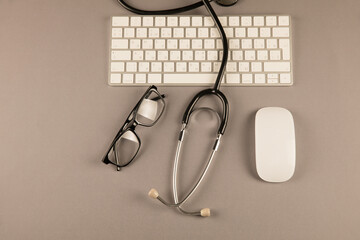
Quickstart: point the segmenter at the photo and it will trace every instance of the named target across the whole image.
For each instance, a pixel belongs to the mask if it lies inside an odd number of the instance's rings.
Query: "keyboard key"
[[[271,29],[269,28],[260,28],[260,37],[270,37],[271,35]]]
[[[184,28],[174,28],[173,30],[173,34],[175,38],[183,38],[184,36]]]
[[[253,78],[252,74],[242,74],[242,83],[247,84],[251,84],[253,80]]]
[[[254,26],[264,26],[264,17],[260,16],[256,16],[253,18],[254,22]]]
[[[160,32],[159,28],[149,28],[149,37],[152,38],[158,38],[160,36]]]
[[[133,59],[136,60],[143,60],[143,54],[144,56],[143,51],[133,51]]]
[[[165,40],[163,39],[155,39],[155,49],[165,49]]]
[[[281,60],[281,51],[279,50],[274,50],[270,51],[270,60]]]
[[[140,49],[140,44],[141,46],[140,42],[141,43],[140,39],[131,39],[130,42],[130,49]]]
[[[236,74],[232,73],[230,74],[226,74],[226,82],[229,83],[240,83],[240,74]]]
[[[245,55],[245,60],[254,60],[257,58],[255,57],[256,55],[254,50],[246,50],[248,51],[244,51]]]
[[[156,60],[156,52],[154,51],[145,51],[145,59],[151,61]]]
[[[277,27],[279,28],[273,28],[273,37],[289,37],[289,28],[281,27]]]
[[[250,39],[242,39],[241,41],[241,45],[243,49],[251,49],[252,47],[252,40]]]
[[[194,83],[194,82],[202,84],[207,84],[214,83],[216,79],[217,75],[216,73],[210,74],[211,73],[203,74],[205,73],[199,74],[194,74],[186,73],[184,74],[164,74],[164,83],[176,83],[181,84]]]
[[[122,36],[123,29],[121,28],[113,28],[112,31],[112,37],[115,38],[121,38]]]
[[[113,60],[130,60],[131,58],[131,51],[112,51],[111,58]]]
[[[229,26],[239,26],[240,24],[239,25],[240,21],[240,18],[237,16],[230,16],[229,19]]]
[[[227,17],[226,16],[225,16],[218,17],[219,20],[222,26],[225,27],[227,26]]]
[[[199,66],[199,62],[189,62],[189,72],[199,72],[200,68]]]
[[[243,16],[245,17],[241,17],[241,26],[252,26],[252,17],[248,16]]]
[[[207,60],[214,60],[212,61],[218,60],[218,52],[216,51],[208,51],[207,54]]]
[[[161,37],[164,38],[170,38],[172,37],[172,33],[171,28],[161,28]]]
[[[152,62],[151,65],[151,72],[162,72],[162,63],[160,62]]]
[[[180,51],[170,51],[170,60],[180,60],[181,58],[180,59],[181,53]]]
[[[148,77],[148,83],[161,83],[162,79],[162,74],[149,74]]]
[[[167,61],[168,59],[168,51],[158,51],[158,55],[157,59],[161,61]]]
[[[143,39],[142,42],[142,48],[145,49],[153,49],[153,40],[151,39]]]
[[[226,67],[226,71],[229,72],[237,72],[237,63],[235,62],[228,62]]]
[[[178,17],[173,16],[169,16],[167,19],[168,26],[174,27],[178,26]]]
[[[125,28],[124,31],[124,37],[127,38],[133,38],[135,36],[135,32],[134,28]]]
[[[201,62],[201,72],[211,72],[212,70],[212,63],[210,62]]]
[[[265,74],[255,74],[255,83],[260,84],[264,84],[266,83]]]
[[[267,72],[290,72],[290,63],[288,62],[264,62],[264,71]]]
[[[278,78],[269,78],[268,77],[267,82],[271,84],[275,84],[279,82]]]
[[[265,40],[263,39],[254,39],[254,48],[257,49],[264,49],[265,47]]]
[[[139,62],[139,72],[149,72],[150,70],[150,66],[149,62]]]
[[[224,28],[225,33],[227,37],[227,38],[231,38],[234,37],[234,32],[233,28]]]
[[[147,37],[147,28],[137,28],[136,31],[136,37],[140,38],[144,38]]]
[[[117,83],[121,83],[121,74],[111,74],[110,77],[110,82],[115,84]]]
[[[128,49],[129,45],[129,41],[126,39],[113,39],[112,42],[112,48],[115,49]]]
[[[112,22],[112,26],[125,26],[123,27],[129,26],[129,17],[123,16],[121,17],[113,17]]]
[[[277,39],[268,39],[267,38],[266,43],[267,48],[271,49],[278,48]]]
[[[181,26],[185,27],[190,26],[190,17],[180,17],[180,26]]]
[[[239,72],[249,72],[250,68],[249,66],[249,62],[239,62]]]
[[[165,26],[166,18],[164,17],[155,17],[155,26],[157,26],[161,27]]]
[[[154,26],[154,19],[153,17],[145,16],[143,18],[143,26],[149,26],[147,27]]]
[[[195,60],[200,61],[205,60],[206,58],[205,51],[195,51]]]
[[[232,51],[232,60],[243,60],[243,51],[237,50],[238,51],[234,51],[236,50]]]
[[[135,62],[127,62],[126,65],[126,72],[136,72],[137,70],[137,63]]]
[[[260,60],[268,60],[268,51],[266,50],[259,50],[257,53],[257,59]]]
[[[127,84],[133,83],[134,77],[134,75],[132,74],[123,74],[123,80],[122,78],[124,84],[125,83],[129,83]]]
[[[214,26],[215,24],[212,18],[208,16],[207,16],[205,17],[204,18],[204,26]]]
[[[246,28],[236,28],[235,31],[235,37],[239,38],[243,38],[246,37]]]
[[[192,26],[202,26],[203,22],[202,24],[202,17],[197,16],[193,16],[195,17],[192,17]]]
[[[291,78],[290,74],[280,74],[280,83],[291,83]]]
[[[262,72],[262,63],[260,62],[252,62],[251,65],[251,71],[254,72]]]
[[[196,38],[196,28],[186,28],[186,37],[189,38]]]
[[[140,26],[141,26],[141,17],[131,17],[131,21],[130,25],[133,26],[137,26],[135,27]]]
[[[213,38],[219,38],[220,36],[219,32],[217,28],[211,28],[210,31],[210,37]]]
[[[188,39],[180,39],[179,41],[180,49],[190,49],[190,40]]]
[[[191,42],[192,46],[192,49],[200,49],[204,48],[202,46],[202,40],[200,39],[192,39],[192,44]]]
[[[276,16],[266,16],[266,25],[269,26],[276,26],[277,24],[277,20]]]
[[[193,51],[183,51],[182,54],[182,60],[193,60]]]
[[[170,49],[178,49],[178,44],[176,43],[178,43],[176,39],[170,39],[168,40],[167,41],[167,48]]]
[[[248,35],[246,36],[253,38],[258,37],[258,28],[248,28]]]
[[[205,39],[204,42],[204,48],[207,49],[214,49],[215,47],[215,40],[213,39]]]
[[[208,28],[199,28],[198,31],[198,37],[201,38],[208,38],[209,36],[209,32]]]
[[[229,49],[240,49],[240,40],[238,39],[230,39],[229,42]]]
[[[290,22],[289,16],[279,16],[279,26],[289,26]]]
[[[164,62],[164,72],[174,72],[175,70],[175,66],[174,62]]]
[[[124,62],[112,62],[111,65],[111,72],[123,72],[124,70]]]
[[[187,72],[187,63],[185,62],[177,62],[176,65],[176,71],[179,72]]]
[[[282,50],[283,56],[282,55],[283,60],[290,60],[290,40],[288,39],[279,39],[279,46]]]
[[[135,82],[138,83],[146,83],[146,74],[135,74]]]

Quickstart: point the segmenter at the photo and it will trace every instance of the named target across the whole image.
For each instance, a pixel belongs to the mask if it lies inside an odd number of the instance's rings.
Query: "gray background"
[[[148,190],[155,186],[165,198],[170,199],[171,173],[176,140],[182,114],[191,97],[202,87],[161,87],[160,91],[168,94],[166,114],[154,128],[138,130],[144,144],[139,158],[129,167],[117,173],[112,167],[104,165],[99,161],[126,116],[146,88],[116,88],[107,86],[108,39],[111,16],[129,14],[113,0],[25,0],[0,0],[0,217],[0,239],[8,240],[21,239],[284,239],[360,239],[360,201],[359,120],[360,114],[358,106],[360,85],[359,72],[360,47],[360,1],[353,0],[243,0],[231,8],[221,8],[213,4],[218,14],[290,14],[293,19],[295,83],[293,87],[255,88],[244,87],[222,88],[232,106],[229,125],[217,157],[205,181],[188,206],[192,209],[211,207],[214,216],[206,219],[184,216],[147,197]],[[267,184],[257,177],[254,165],[254,113],[264,106],[282,106],[292,111],[296,123],[297,151],[297,169],[291,181],[281,184]],[[192,1],[155,0],[151,1],[130,1],[144,8],[164,8],[178,6]],[[187,14],[207,14],[202,7]]]

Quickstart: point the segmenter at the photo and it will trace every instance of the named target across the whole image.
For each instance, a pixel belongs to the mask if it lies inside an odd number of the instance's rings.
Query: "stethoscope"
[[[203,0],[193,4],[178,8],[166,10],[150,11],[146,11],[135,8],[131,6],[122,0],[117,0],[124,8],[134,13],[144,15],[166,15],[175,14],[195,9],[203,5],[204,5],[214,21],[222,39],[223,47],[223,56],[220,68],[215,82],[213,87],[209,89],[206,89],[196,94],[188,106],[183,116],[181,130],[179,136],[174,163],[172,185],[174,203],[169,203],[159,196],[158,192],[154,189],[150,189],[149,196],[158,200],[167,206],[176,208],[183,214],[207,217],[210,216],[210,208],[204,208],[199,211],[186,211],[182,206],[194,193],[204,178],[219,147],[221,138],[225,131],[228,121],[229,107],[228,102],[224,94],[219,90],[226,66],[228,57],[228,44],[225,32],[215,12],[210,4],[210,0]],[[215,96],[222,102],[222,113],[220,119],[220,126],[219,126],[216,139],[209,158],[202,173],[193,187],[183,199],[179,201],[178,195],[177,184],[178,169],[179,159],[185,135],[185,132],[190,119],[191,114],[194,112],[196,104],[206,96]],[[238,0],[215,0],[216,3],[223,6],[230,6],[235,4]]]

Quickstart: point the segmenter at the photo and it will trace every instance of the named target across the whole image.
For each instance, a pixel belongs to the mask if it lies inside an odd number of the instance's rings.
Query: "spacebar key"
[[[216,73],[214,74],[208,73],[206,74],[200,73],[196,74],[164,74],[163,78],[164,82],[164,83],[181,84],[207,84],[214,83],[216,79],[217,75]]]

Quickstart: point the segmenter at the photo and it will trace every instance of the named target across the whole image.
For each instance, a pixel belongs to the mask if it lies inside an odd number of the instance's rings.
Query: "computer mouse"
[[[295,134],[294,120],[291,112],[286,109],[279,107],[266,107],[257,111],[255,118],[255,137],[256,169],[260,178],[268,182],[284,182],[289,180],[293,175],[295,171],[296,157]]]

